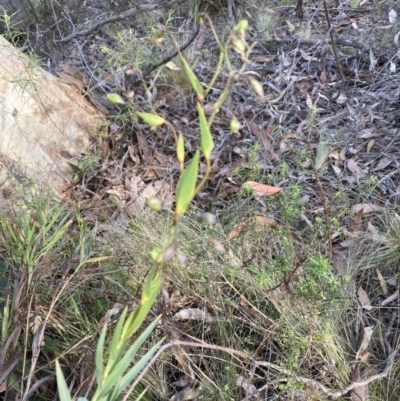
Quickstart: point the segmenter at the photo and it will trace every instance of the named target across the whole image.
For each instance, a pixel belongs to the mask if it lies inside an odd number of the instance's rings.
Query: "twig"
[[[336,47],[331,26],[330,19],[326,2],[326,0],[323,1],[325,14],[331,41],[331,44],[332,50],[337,66],[341,79],[341,86],[337,94],[331,100],[333,101],[338,99],[343,90],[345,82],[345,78],[338,58]]]
[[[306,384],[319,390],[332,399],[336,399],[346,394],[356,388],[364,386],[376,380],[386,377],[390,371],[394,360],[395,352],[392,352],[391,347],[387,339],[390,332],[391,327],[390,325],[384,336],[385,346],[389,354],[385,368],[381,373],[373,375],[364,380],[351,383],[342,389],[335,391],[312,379],[302,377],[298,377],[290,371],[270,362],[254,360],[251,356],[244,352],[226,347],[200,342],[194,342],[178,340],[174,340],[162,346],[153,357],[137,378],[123,398],[123,401],[127,401],[129,399],[130,395],[137,385],[142,379],[150,368],[163,352],[174,346],[184,346],[211,349],[228,353],[248,360],[257,367],[266,367],[276,371],[294,379],[298,382]]]
[[[161,66],[167,63],[177,56],[179,55],[179,53],[184,51],[194,40],[199,33],[200,31],[200,25],[198,24],[196,29],[194,33],[189,40],[171,55],[165,58],[160,62],[151,66],[150,67],[144,74],[143,77],[147,76],[156,69]]]
[[[307,39],[295,37],[282,38],[270,37],[272,38],[264,39],[260,38],[256,40],[261,44],[273,42],[274,43],[282,44],[289,43],[287,44],[293,43],[297,43],[300,45],[313,46],[322,45],[323,42],[332,43],[329,39],[324,40],[320,39]],[[334,37],[335,44],[352,47],[364,51],[369,51],[369,47],[361,43],[342,38]]]
[[[86,36],[101,27],[107,24],[119,21],[133,16],[141,12],[157,10],[157,9],[181,3],[187,0],[167,0],[159,3],[153,4],[143,5],[139,5],[134,8],[128,10],[118,14],[105,19],[101,21],[89,28],[85,30],[76,32],[69,35],[62,39],[56,40],[55,39],[54,43],[66,43],[75,38],[82,36]]]

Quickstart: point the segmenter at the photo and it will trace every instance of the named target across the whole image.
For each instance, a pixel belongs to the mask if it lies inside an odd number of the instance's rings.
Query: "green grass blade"
[[[147,392],[147,389],[145,389],[135,400],[135,401],[139,401],[144,397]]]
[[[197,150],[192,160],[186,169],[182,173],[177,185],[176,194],[176,212],[179,216],[185,213],[189,205],[195,194],[195,190],[198,172],[199,158],[200,155],[198,150]]]
[[[142,296],[139,304],[132,314],[128,317],[126,325],[124,327],[123,332],[121,336],[126,341],[137,331],[143,322],[150,310],[161,288],[161,276],[156,263],[152,267],[152,268],[147,278],[144,286],[142,292]]]
[[[56,361],[56,373],[57,381],[58,391],[60,398],[61,401],[72,401],[72,399],[67,385],[63,374],[58,361]]]
[[[204,101],[204,92],[202,87],[196,76],[189,65],[185,59],[182,55],[180,55],[182,63],[183,64],[187,74],[190,82],[200,101]]]
[[[121,338],[121,334],[124,326],[127,312],[127,308],[124,309],[119,319],[112,338],[110,348],[109,354],[109,358],[105,370],[105,375],[108,376],[115,363],[120,357],[125,348],[120,342]]]
[[[123,377],[121,381],[119,386],[118,395],[122,393],[124,390],[134,379],[145,366],[153,356],[156,352],[164,340],[162,339],[157,343],[129,370]]]
[[[160,315],[149,325],[132,345],[125,353],[121,360],[117,363],[115,365],[107,378],[105,378],[104,383],[99,395],[99,399],[105,396],[117,382],[119,378],[123,375],[125,371],[128,367],[137,351],[148,337],[154,329],[156,325],[160,319]]]
[[[107,330],[107,326],[105,325],[102,330],[98,341],[96,353],[95,357],[96,373],[96,379],[98,387],[101,387],[103,379],[104,357],[104,344]]]

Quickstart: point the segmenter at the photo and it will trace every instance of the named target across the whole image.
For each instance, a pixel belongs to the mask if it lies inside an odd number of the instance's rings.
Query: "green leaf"
[[[161,277],[160,273],[158,269],[157,263],[154,263],[150,272],[147,278],[142,291],[142,295],[140,303],[137,307],[131,314],[128,318],[125,325],[122,333],[121,338],[126,341],[137,331],[143,322],[151,308],[161,288]]]
[[[147,391],[147,389],[144,389],[146,390],[142,390],[144,391],[138,396],[137,397],[135,400],[135,401],[139,401],[146,395]]]
[[[125,307],[118,321],[116,328],[115,328],[111,342],[109,353],[109,357],[105,371],[105,376],[107,376],[110,372],[113,367],[115,362],[119,359],[122,354],[124,347],[120,342],[121,338],[121,334],[124,327],[126,315],[127,315],[127,308]]]
[[[200,101],[204,101],[204,94],[203,89],[201,85],[196,76],[187,62],[183,56],[181,54],[181,60],[183,64],[187,74],[190,82],[198,97]]]
[[[103,387],[99,393],[98,398],[102,398],[111,390],[113,386],[117,384],[119,378],[121,378],[125,371],[131,363],[134,356],[138,350],[149,336],[159,321],[162,316],[158,316],[143,332],[132,345],[125,353],[121,359],[114,367],[107,378],[104,381]]]
[[[76,174],[81,174],[82,170],[80,167],[72,163],[68,162],[66,163],[71,167],[72,171]]]
[[[162,117],[154,114],[141,112],[137,112],[138,115],[143,119],[145,123],[149,124],[151,126],[160,126],[164,124],[165,123],[165,119]]]
[[[3,344],[8,338],[9,320],[9,314],[10,310],[9,299],[7,295],[5,302],[4,303],[3,313],[2,332],[2,340]]]
[[[102,330],[98,341],[97,346],[95,358],[96,372],[96,379],[98,387],[102,387],[103,378],[103,374],[104,360],[103,362],[104,354],[104,344],[107,330],[107,326],[105,325]]]
[[[214,147],[214,143],[211,134],[209,126],[208,126],[203,107],[202,107],[200,103],[198,101],[197,106],[197,108],[199,117],[201,137],[201,145],[204,156],[207,160],[210,160],[211,153]]]
[[[121,381],[119,386],[118,395],[122,393],[127,386],[131,383],[138,374],[145,366],[153,356],[156,352],[164,340],[165,339],[161,339],[158,343],[153,346],[139,361],[124,375]]]
[[[198,171],[199,158],[200,154],[198,149],[190,163],[187,167],[182,173],[177,185],[176,194],[176,212],[178,216],[183,215],[186,211],[195,194],[196,183],[197,179]]]
[[[57,359],[56,364],[56,371],[57,381],[58,391],[60,398],[61,401],[72,401],[72,399],[67,385],[63,374],[58,361]]]
[[[179,132],[178,140],[177,145],[177,156],[179,163],[180,161],[181,170],[183,169],[185,154],[184,144],[184,140],[183,136],[181,132]]]

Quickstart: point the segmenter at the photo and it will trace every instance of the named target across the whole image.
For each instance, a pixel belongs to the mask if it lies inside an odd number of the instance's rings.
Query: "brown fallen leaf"
[[[258,183],[253,181],[248,181],[242,185],[246,188],[250,188],[254,195],[259,196],[266,196],[276,194],[282,191],[282,188],[267,185]]]
[[[60,64],[60,67],[68,74],[76,78],[81,81],[84,81],[84,74],[78,70],[66,64]]]
[[[68,74],[62,73],[58,73],[59,78],[64,81],[79,88],[81,91],[85,91],[86,90],[86,86],[84,82]]]
[[[365,290],[360,286],[357,291],[357,297],[361,305],[364,309],[369,311],[372,310],[372,306],[369,298]]]
[[[181,310],[175,314],[172,318],[173,321],[191,320],[202,321],[208,321],[208,322],[212,321],[212,317],[211,314],[204,310],[197,308],[189,308]]]
[[[376,171],[384,169],[388,166],[394,161],[393,158],[386,156],[384,156],[379,162],[376,166],[377,167],[374,167],[372,171]]]
[[[276,225],[276,221],[274,219],[266,217],[267,216],[254,216],[256,217],[251,217],[242,222],[239,223],[235,225],[233,229],[228,235],[228,240],[229,240],[239,235],[245,231],[248,227],[250,225],[253,223],[257,224],[264,227],[267,227]]]
[[[351,159],[350,158],[347,162],[347,167],[352,174],[357,178],[360,178],[364,176],[363,172],[362,171],[355,160]]]
[[[354,216],[349,218],[349,225],[350,227],[353,232],[357,232],[361,231],[362,225],[362,213],[356,213]]]
[[[346,240],[341,242],[339,245],[343,248],[348,248],[353,246],[354,244],[354,239],[349,238],[351,239],[346,239]]]
[[[365,214],[373,212],[385,210],[384,209],[382,206],[374,204],[358,204],[354,206],[354,211],[356,214],[359,213],[363,213]]]
[[[343,147],[345,148],[342,148],[339,154],[340,160],[345,161],[346,159],[346,157],[347,147]]]
[[[210,239],[210,242],[213,247],[217,252],[221,253],[225,253],[226,251],[226,250],[222,244],[218,241],[214,239]]]
[[[332,168],[336,175],[339,177],[342,175],[342,172],[340,168],[334,165],[332,165]]]
[[[385,294],[383,295],[387,295],[388,293],[387,283],[386,282],[384,278],[379,270],[380,269],[376,269],[378,280],[379,280],[382,291]]]
[[[375,235],[378,233],[378,228],[375,226],[370,222],[368,222],[367,228],[369,232],[370,232]]]
[[[367,349],[371,341],[372,336],[373,332],[373,326],[366,326],[368,327],[364,327],[363,338],[356,355],[356,359],[358,359],[360,358],[362,353]]]
[[[136,136],[137,136],[139,150],[141,154],[143,160],[146,164],[150,162],[152,157],[152,151],[149,145],[147,140],[140,132],[136,132]]]
[[[371,153],[370,152],[372,148],[375,143],[375,139],[372,139],[368,142],[367,147],[367,153]]]

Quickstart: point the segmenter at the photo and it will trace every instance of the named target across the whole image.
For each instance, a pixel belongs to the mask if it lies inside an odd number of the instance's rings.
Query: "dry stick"
[[[337,100],[341,93],[342,93],[344,86],[345,80],[341,66],[338,57],[335,43],[332,30],[331,27],[330,19],[326,2],[326,0],[323,1],[325,13],[329,32],[331,41],[332,51],[334,55],[338,70],[341,77],[341,86],[337,94],[331,99],[332,101]]]
[[[165,58],[160,62],[151,66],[150,67],[144,74],[143,77],[147,76],[156,69],[161,66],[167,63],[177,56],[178,56],[180,52],[184,51],[194,40],[199,33],[200,31],[200,26],[199,23],[194,33],[190,39],[176,51],[171,55]]]
[[[174,340],[161,347],[148,364],[142,371],[123,398],[123,401],[127,401],[129,399],[130,395],[137,385],[142,379],[149,369],[164,351],[174,346],[186,346],[200,348],[212,349],[218,351],[226,352],[232,355],[236,355],[245,359],[249,359],[256,367],[266,367],[272,369],[285,375],[293,378],[297,381],[311,386],[319,390],[332,399],[336,399],[346,394],[352,390],[359,387],[365,386],[374,381],[383,378],[387,376],[393,364],[395,354],[392,350],[387,338],[389,335],[393,324],[391,321],[391,324],[385,333],[384,338],[385,347],[389,355],[386,364],[385,368],[381,373],[373,375],[366,379],[361,381],[353,382],[348,385],[341,390],[333,391],[315,380],[303,377],[298,377],[290,371],[270,362],[260,361],[254,360],[251,356],[244,352],[226,347],[210,344],[178,340]]]
[[[321,197],[323,206],[325,223],[326,225],[326,233],[329,249],[329,253],[328,257],[329,263],[331,263],[333,255],[332,233],[330,225],[329,212],[326,196],[323,189],[319,176],[319,174],[315,165],[311,143],[311,134],[313,119],[310,123],[308,141],[308,146],[310,155],[311,165],[313,171],[315,176]]]
[[[91,33],[97,29],[107,24],[119,21],[133,16],[139,13],[147,11],[151,11],[156,10],[160,8],[169,6],[187,1],[188,0],[171,0],[169,1],[164,1],[156,4],[140,5],[111,17],[107,18],[100,22],[85,30],[76,32],[69,35],[64,38],[59,40],[55,40],[54,43],[66,43],[73,39],[81,36],[85,36]]]
[[[277,38],[273,37],[268,39],[256,39],[260,43],[267,43],[271,42],[281,44],[291,43],[295,42],[300,45],[315,46],[323,43],[321,42],[331,43],[329,39],[324,40],[318,39],[308,39],[293,37],[285,38],[287,37],[281,38]],[[360,43],[342,38],[335,38],[335,44],[340,44],[338,45],[353,47],[360,50],[365,51],[369,51],[369,47],[361,43]]]

